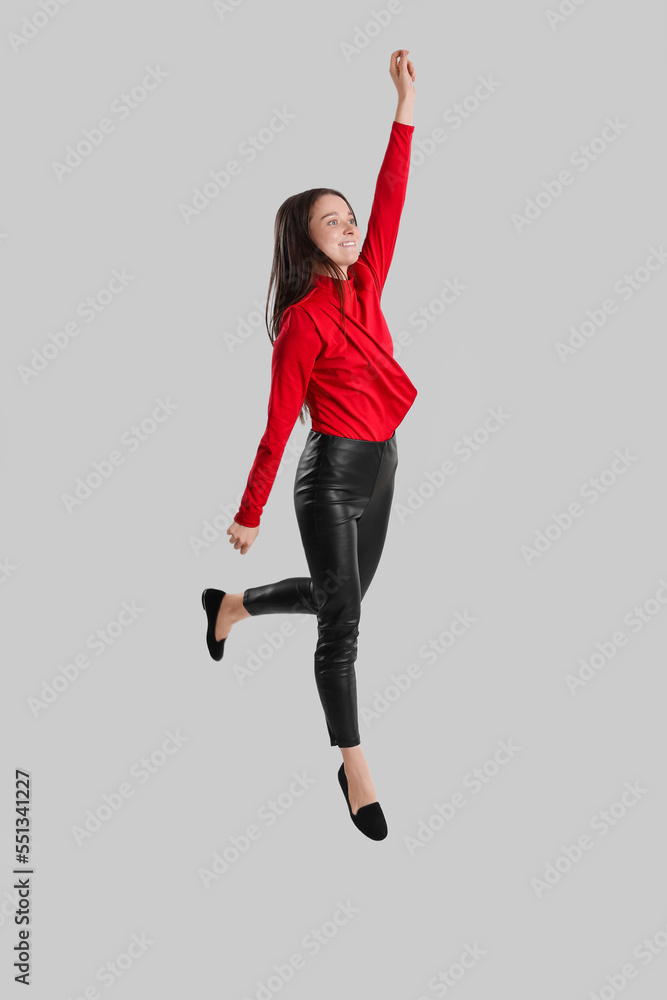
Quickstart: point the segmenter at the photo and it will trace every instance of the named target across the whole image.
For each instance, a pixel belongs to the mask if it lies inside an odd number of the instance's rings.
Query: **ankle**
[[[346,775],[354,780],[362,779],[369,776],[370,772],[369,765],[360,747],[346,748],[346,751],[351,750],[352,752],[347,752],[343,755],[344,767]]]
[[[243,603],[243,597],[244,591],[236,594],[230,595],[233,599],[234,603],[232,606],[236,620],[241,620],[247,617],[250,617],[250,612],[245,607]]]

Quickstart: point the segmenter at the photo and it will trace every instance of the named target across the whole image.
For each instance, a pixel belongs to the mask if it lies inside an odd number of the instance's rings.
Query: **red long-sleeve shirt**
[[[340,308],[334,282],[340,280],[316,273],[314,289],[284,311],[273,347],[267,427],[259,445],[235,522],[248,527],[258,526],[288,440],[304,401],[308,403],[313,430],[349,438],[380,441],[388,439],[404,418],[417,395],[417,390],[393,356],[393,342],[379,303],[393,254],[406,193],[412,137],[414,126],[394,121],[376,187],[366,234],[357,262],[348,266],[348,280],[340,283],[345,285],[346,335],[340,327]]]

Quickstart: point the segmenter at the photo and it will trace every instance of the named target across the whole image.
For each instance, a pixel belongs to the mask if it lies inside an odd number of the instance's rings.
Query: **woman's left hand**
[[[391,54],[390,69],[390,74],[395,85],[398,91],[399,100],[417,96],[413,85],[416,75],[412,61],[408,60],[407,56],[410,50],[397,50]]]

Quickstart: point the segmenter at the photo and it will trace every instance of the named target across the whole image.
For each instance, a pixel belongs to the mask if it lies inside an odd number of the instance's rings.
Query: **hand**
[[[253,543],[259,532],[259,526],[251,527],[240,525],[234,520],[226,532],[230,537],[230,543],[233,543],[234,549],[239,550],[242,555],[246,553]]]
[[[398,89],[399,101],[409,97],[415,98],[416,94],[415,89],[413,85],[416,75],[412,61],[408,60],[407,56],[410,50],[397,50],[391,54],[390,65],[390,74],[394,83]]]

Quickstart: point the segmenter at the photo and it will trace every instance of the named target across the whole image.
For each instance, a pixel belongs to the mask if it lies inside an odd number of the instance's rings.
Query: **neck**
[[[341,270],[343,271],[345,278],[341,279],[336,276],[335,277],[324,270],[317,267],[315,269],[315,273],[323,275],[323,276],[332,277],[336,280],[349,280],[349,276],[347,270],[347,266],[341,266]]]

